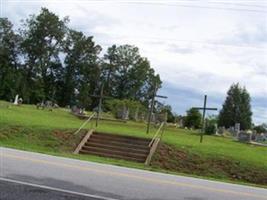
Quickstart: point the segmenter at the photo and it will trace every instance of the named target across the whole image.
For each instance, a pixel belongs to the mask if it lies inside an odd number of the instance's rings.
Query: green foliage
[[[24,91],[22,95],[24,99],[28,102],[37,102],[46,99],[55,99],[57,91],[57,85],[62,84],[60,75],[62,74],[63,68],[61,64],[59,54],[61,50],[66,31],[67,29],[66,24],[68,20],[66,18],[62,20],[56,15],[45,8],[42,8],[40,13],[37,16],[33,15],[28,18],[25,23],[23,28],[22,33],[23,40],[21,44],[21,48],[24,56],[25,56],[25,65],[23,65],[23,69],[25,76],[23,83],[23,87],[28,89]]]
[[[16,94],[20,95],[26,103],[36,103],[45,100],[50,100],[55,102],[62,106],[73,105],[89,109],[95,108],[98,103],[98,99],[90,96],[94,94],[99,94],[101,85],[105,84],[104,94],[120,99],[128,99],[141,102],[146,107],[153,93],[153,87],[156,83],[159,89],[161,82],[160,78],[151,67],[148,59],[141,56],[137,47],[131,45],[111,46],[103,57],[99,57],[102,48],[93,41],[93,36],[87,36],[83,33],[69,28],[68,23],[69,19],[60,17],[46,8],[42,8],[40,12],[36,15],[30,15],[23,23],[18,34],[13,31],[11,22],[6,19],[0,18],[0,39],[1,43],[0,52],[0,98],[7,100],[14,99]]]
[[[252,124],[252,114],[250,102],[251,101],[250,96],[245,87],[241,88],[239,84],[233,84],[227,93],[227,96],[219,115],[218,124],[219,126],[223,126],[227,128],[228,128],[235,125],[235,123],[240,123],[240,127],[242,131],[243,130],[250,129]]]
[[[172,111],[172,107],[169,105],[165,105],[158,102],[157,101],[157,106],[155,110],[156,112],[164,114],[165,113],[167,113],[167,122],[171,123],[175,123],[175,116]]]
[[[0,99],[4,99],[8,100],[13,99],[16,94],[18,91],[20,82],[20,78],[22,77],[19,67],[18,61],[19,53],[20,53],[18,48],[19,44],[21,38],[13,31],[13,26],[10,21],[9,22],[7,18],[0,18],[0,74]]]
[[[254,130],[258,133],[266,133],[267,131],[267,124],[263,124],[256,126],[252,129]]]
[[[210,135],[212,135],[216,133],[216,126],[213,124],[208,124],[207,126],[206,124],[205,130],[205,134]]]
[[[112,112],[113,115],[117,118],[119,118],[119,112],[121,112],[123,108],[128,109],[129,111],[129,119],[136,121],[139,121],[141,115],[145,115],[146,108],[145,110],[145,108],[140,102],[126,99],[122,100],[118,99],[114,99],[110,100],[106,100],[105,102],[105,106],[107,110]]]
[[[212,135],[216,133],[218,119],[217,116],[211,116],[207,118],[206,119],[205,134],[210,135]]]
[[[201,127],[201,121],[202,117],[200,112],[196,109],[194,108],[192,108],[187,111],[187,116],[186,114],[184,125],[187,127],[197,129]]]
[[[161,82],[159,76],[155,74],[154,70],[150,66],[150,64],[148,60],[140,55],[139,50],[136,46],[126,45],[117,46],[113,45],[112,47],[108,48],[107,54],[104,55],[104,61],[105,59],[103,75],[107,83],[107,93],[112,96],[116,98],[123,99],[128,99],[145,101],[145,100],[149,99],[148,94],[152,92],[154,84],[157,84],[160,88]]]
[[[67,36],[65,43],[65,50],[66,54],[65,61],[66,68],[63,77],[64,86],[62,92],[62,98],[60,102],[63,105],[70,105],[77,104],[81,107],[89,108],[91,101],[90,95],[94,93],[97,88],[98,81],[100,77],[100,70],[98,66],[98,55],[101,51],[101,47],[93,42],[92,37],[85,36],[82,32],[78,32],[73,30],[69,30]],[[79,91],[75,94],[75,90]]]

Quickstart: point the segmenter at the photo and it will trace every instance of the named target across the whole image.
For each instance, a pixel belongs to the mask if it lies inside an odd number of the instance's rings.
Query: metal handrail
[[[165,123],[166,122],[162,122],[160,126],[152,139],[148,146],[151,147],[153,143],[156,139],[160,131],[163,127]]]
[[[90,121],[94,116],[96,113],[95,111],[81,126],[80,127],[74,134],[75,136],[78,132],[79,133],[80,130],[89,122],[90,122]]]

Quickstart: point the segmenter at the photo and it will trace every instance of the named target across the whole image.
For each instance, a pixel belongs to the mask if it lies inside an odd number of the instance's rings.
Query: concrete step
[[[79,153],[84,154],[88,154],[100,156],[126,160],[138,162],[145,162],[150,151],[149,145],[150,139],[139,138],[135,137],[112,134],[97,132],[93,132],[87,141],[85,140],[79,152]]]
[[[140,157],[140,159],[144,159],[148,156],[147,155],[146,153],[132,152],[123,151],[113,150],[105,149],[96,147],[88,146],[83,146],[82,150],[97,152],[99,153],[110,154],[116,155],[123,156],[131,157],[139,159]]]
[[[127,138],[137,140],[150,142],[149,141],[152,139],[148,138],[142,138],[133,136],[123,135],[111,133],[95,132],[94,131],[94,135],[96,135],[107,136],[107,137],[109,136],[114,137]]]
[[[133,144],[131,143],[123,142],[108,140],[103,140],[99,138],[93,138],[93,137],[89,139],[86,143],[87,146],[90,145],[91,141],[92,143],[103,144],[104,144],[112,146],[125,147],[136,149],[145,150],[149,149],[148,145]]]
[[[131,161],[144,163],[145,161],[145,159],[131,157],[127,156],[123,156],[110,153],[104,153],[92,151],[84,150],[83,149],[78,153],[83,154],[89,154],[99,156],[113,158],[117,159],[121,159]]]
[[[107,134],[94,133],[92,136],[92,138],[96,138],[104,140],[109,140],[121,142],[125,142],[134,144],[147,145],[149,144],[150,140],[146,139],[132,137],[126,136],[113,135]]]
[[[141,149],[133,148],[128,146],[124,146],[120,145],[121,146],[115,145],[104,143],[96,143],[89,140],[86,144],[86,146],[88,146],[100,148],[111,150],[118,151],[137,152],[135,153],[147,154],[149,153],[149,149],[148,147],[145,149]]]

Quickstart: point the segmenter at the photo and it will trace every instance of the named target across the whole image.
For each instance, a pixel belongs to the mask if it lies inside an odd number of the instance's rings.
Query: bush
[[[216,125],[212,124],[210,124],[206,126],[205,129],[205,134],[210,135],[212,135],[216,133]]]
[[[137,121],[140,120],[142,115],[145,115],[146,110],[145,108],[140,102],[131,100],[123,99],[125,100],[116,99],[112,99],[114,100],[109,100],[105,102],[105,106],[107,110],[111,111],[112,114],[117,118],[121,118],[121,113],[122,113],[124,108],[129,110],[129,119]]]
[[[200,113],[197,109],[193,108],[192,108],[187,111],[187,116],[185,118],[185,126],[189,128],[193,128],[197,129],[201,127],[201,119],[202,117]]]

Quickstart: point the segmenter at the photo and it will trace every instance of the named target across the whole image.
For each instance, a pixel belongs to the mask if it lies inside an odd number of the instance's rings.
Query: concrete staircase
[[[152,140],[140,138],[135,137],[110,134],[98,132],[91,132],[90,135],[86,136],[82,142],[79,146],[80,146],[76,151],[76,153],[84,154],[88,154],[106,157],[131,161],[140,162],[144,163],[149,155],[150,151],[149,142]]]

